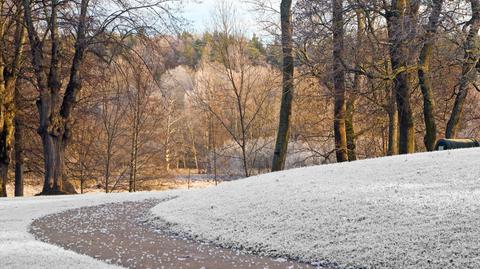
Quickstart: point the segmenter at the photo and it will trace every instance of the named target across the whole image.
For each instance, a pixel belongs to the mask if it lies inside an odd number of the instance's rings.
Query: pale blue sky
[[[221,0],[189,0],[191,1],[186,1],[183,16],[191,22],[189,29],[198,33],[201,33],[212,28],[211,26],[212,22],[212,12]],[[251,13],[252,6],[240,0],[224,0],[228,3],[231,3],[237,14],[237,16],[243,26],[247,29],[249,33],[260,31],[260,26],[258,22],[255,18],[258,14]],[[280,2],[280,0],[270,0],[273,2]]]

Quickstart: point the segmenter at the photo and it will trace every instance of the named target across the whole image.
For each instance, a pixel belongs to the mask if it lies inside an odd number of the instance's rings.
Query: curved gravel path
[[[35,235],[36,239],[52,244],[114,264],[130,268],[170,268],[175,269],[192,268],[201,269],[256,268],[282,269],[287,268],[317,268],[311,265],[285,260],[240,253],[240,252],[169,235],[156,229],[147,222],[143,221],[151,208],[161,202],[157,200],[148,200],[141,202],[131,202],[117,203],[69,210],[61,213],[51,215],[35,220],[31,225],[30,232]]]

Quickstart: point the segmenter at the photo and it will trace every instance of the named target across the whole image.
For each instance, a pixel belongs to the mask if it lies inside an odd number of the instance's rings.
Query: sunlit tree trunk
[[[345,89],[345,70],[342,62],[344,55],[344,30],[343,7],[343,0],[332,0],[333,16],[333,70],[334,92],[334,128],[335,146],[337,162],[343,162],[348,161],[347,140],[347,135],[345,122],[346,112]]]
[[[11,153],[13,144],[15,127],[14,122],[15,114],[15,90],[17,86],[17,80],[22,63],[24,40],[25,42],[25,29],[22,20],[22,9],[20,4],[17,4],[15,13],[11,11],[10,15],[15,17],[18,20],[14,23],[15,29],[13,38],[14,42],[13,46],[14,48],[12,55],[7,55],[8,51],[3,46],[7,40],[8,31],[5,17],[0,22],[0,179],[1,183],[0,190],[0,197],[8,196],[6,188],[8,177],[8,171],[11,160]],[[5,7],[4,2],[0,0],[0,14],[4,15]]]
[[[293,44],[293,29],[291,21],[292,17],[291,10],[292,0],[282,0],[281,5],[281,17],[282,39],[283,60],[283,64],[282,68],[283,72],[283,86],[279,120],[279,124],[276,141],[272,166],[272,171],[284,170],[285,166],[286,157],[288,149],[288,143],[290,132],[290,127],[292,112],[292,105],[294,90],[294,67]]]
[[[464,105],[468,92],[468,88],[475,80],[477,76],[477,72],[476,67],[479,61],[480,56],[478,42],[479,42],[478,33],[480,29],[480,0],[470,0],[472,12],[472,17],[469,22],[470,28],[464,47],[465,54],[459,86],[454,105],[447,125],[446,132],[446,138],[456,138],[463,115]]]
[[[49,69],[45,65],[44,60],[43,41],[39,36],[35,27],[29,0],[23,0],[25,23],[28,33],[32,55],[31,62],[35,76],[39,93],[37,104],[40,122],[38,132],[42,140],[44,160],[44,183],[42,194],[64,194],[63,185],[64,151],[71,134],[71,114],[76,101],[76,96],[81,87],[81,83],[79,75],[87,44],[86,39],[87,11],[89,0],[81,0],[80,5],[80,11],[76,28],[76,38],[74,48],[74,54],[71,61],[68,83],[61,99],[60,92],[62,86],[60,77],[59,64],[59,50],[60,46],[57,17],[58,1],[52,0],[49,11],[50,45],[51,52]]]
[[[412,43],[416,34],[417,15],[419,6],[419,1],[413,0],[392,0],[391,7],[387,18],[388,24],[388,31],[390,43],[390,48],[391,64],[394,77],[394,90],[396,98],[399,121],[399,154],[413,153],[415,150],[415,145],[413,112],[411,106],[411,93],[412,89],[411,80],[411,71],[414,55],[413,47]]]
[[[439,23],[439,19],[443,4],[443,0],[433,0],[432,5],[432,11],[430,15],[429,21],[426,27],[426,34],[425,34],[423,47],[420,54],[419,63],[420,66],[418,71],[419,83],[423,98],[423,110],[425,126],[425,132],[424,143],[428,151],[433,151],[436,142],[437,130],[435,119],[435,102],[434,95],[430,78],[430,66],[435,38]]]
[[[353,90],[350,93],[346,105],[346,131],[347,141],[348,157],[349,161],[353,161],[357,160],[356,147],[356,135],[354,125],[354,119],[355,109],[357,98],[357,94],[361,93],[362,90],[365,84],[365,76],[359,73],[355,73],[354,76]],[[356,47],[357,51],[362,51],[363,46],[363,41],[366,30],[365,15],[363,10],[358,9],[354,12],[356,13],[357,25],[356,41],[357,41]],[[361,63],[357,62],[356,65],[356,69],[361,70]]]
[[[387,104],[388,120],[389,125],[388,126],[388,144],[387,155],[390,156],[397,155],[399,151],[398,150],[398,139],[399,135],[398,128],[398,112],[396,104],[395,95],[390,84],[387,87],[387,96],[388,100]]]

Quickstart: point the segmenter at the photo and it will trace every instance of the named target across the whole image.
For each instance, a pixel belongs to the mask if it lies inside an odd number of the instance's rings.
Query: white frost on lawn
[[[299,169],[253,177],[243,180],[222,184],[217,187],[184,192],[176,199],[161,203],[152,210],[153,214],[169,223],[173,231],[186,234],[204,240],[217,242],[225,246],[233,246],[272,255],[296,257],[306,261],[334,262],[341,266],[376,268],[480,268],[480,149],[469,149],[383,158]]]
[[[52,269],[104,269],[120,268],[120,267],[107,264],[87,256],[68,251],[56,246],[41,242],[35,240],[32,234],[28,232],[30,223],[35,219],[42,216],[55,213],[69,209],[102,204],[104,203],[130,201],[142,200],[150,198],[166,198],[167,192],[153,193],[142,193],[130,194],[126,193],[105,195],[101,194],[66,196],[5,199],[0,199],[0,268],[5,269],[45,268]],[[88,218],[84,220],[88,223]]]

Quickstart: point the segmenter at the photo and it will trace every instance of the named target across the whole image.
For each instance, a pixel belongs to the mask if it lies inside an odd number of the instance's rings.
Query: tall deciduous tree
[[[480,53],[479,40],[478,33],[480,29],[480,0],[470,0],[472,15],[471,19],[467,23],[470,27],[469,32],[464,45],[464,58],[461,77],[456,95],[454,106],[451,113],[450,118],[447,124],[446,133],[446,138],[456,138],[463,114],[465,100],[468,94],[468,89],[477,76],[477,71],[476,67],[479,63]]]
[[[354,75],[353,88],[350,92],[346,105],[346,121],[345,119],[347,141],[348,157],[349,161],[353,161],[357,160],[356,147],[356,134],[354,126],[354,116],[357,97],[362,91],[365,86],[366,78],[363,74],[356,72]],[[366,31],[366,18],[365,13],[363,9],[357,8],[355,11],[357,27],[356,38],[356,49],[360,54],[363,49],[363,45],[365,37]],[[357,70],[361,70],[362,68],[361,60],[357,60],[356,67]]]
[[[22,17],[22,10],[20,5],[8,6],[12,4],[10,1],[0,1],[0,179],[1,183],[0,192],[0,196],[7,196],[6,186],[8,177],[8,170],[11,158],[11,154],[14,137],[15,99],[14,98],[17,81],[22,63],[24,41],[25,39],[25,34]],[[8,41],[13,35],[13,45],[8,46]],[[9,54],[10,50],[13,54]],[[10,29],[14,29],[12,32]]]
[[[390,44],[390,53],[392,69],[394,77],[394,91],[395,93],[399,118],[399,154],[413,153],[415,150],[414,124],[413,113],[411,105],[411,95],[412,89],[411,80],[412,70],[416,69],[415,53],[413,43],[416,37],[417,25],[417,18],[420,2],[416,0],[392,0],[390,8],[387,12],[388,33]]]
[[[80,11],[74,24],[76,29],[76,37],[74,47],[74,55],[70,63],[70,70],[68,82],[63,99],[61,95],[62,85],[60,74],[60,57],[59,53],[61,36],[59,36],[58,13],[61,3],[56,0],[51,1],[43,7],[48,17],[50,37],[50,65],[45,65],[46,54],[43,40],[40,36],[32,13],[32,3],[28,0],[23,0],[25,18],[31,49],[31,63],[34,70],[39,96],[37,103],[40,121],[38,132],[42,139],[44,160],[45,178],[42,194],[54,194],[63,193],[63,179],[64,153],[66,145],[70,137],[72,120],[71,115],[73,107],[76,101],[76,97],[82,85],[80,78],[80,69],[82,65],[87,47],[86,33],[87,27],[89,0],[82,0],[79,4]]]
[[[435,118],[435,102],[434,95],[430,78],[430,66],[432,58],[432,52],[440,20],[439,19],[443,4],[443,0],[432,0],[432,10],[430,15],[428,24],[426,26],[426,32],[424,38],[423,46],[420,54],[418,74],[419,82],[423,97],[423,110],[425,125],[425,133],[424,142],[427,150],[430,151],[434,150],[437,134],[437,128]]]
[[[14,121],[15,134],[14,135],[14,145],[15,167],[15,185],[14,196],[24,196],[24,153],[25,131],[25,126],[24,117],[26,116],[21,113],[25,108],[23,97],[21,95],[20,91],[20,87],[21,86],[17,85],[14,96],[16,111]]]
[[[82,0],[77,2],[52,0],[41,2],[35,2],[28,0],[23,0],[25,22],[28,32],[31,50],[31,62],[39,95],[37,104],[40,121],[38,131],[42,141],[44,161],[44,181],[43,194],[53,194],[64,193],[63,185],[63,173],[65,149],[71,137],[73,118],[72,112],[77,101],[77,97],[82,87],[82,68],[87,50],[91,48],[93,43],[97,46],[120,39],[125,33],[130,34],[134,28],[143,32],[152,25],[138,25],[148,20],[140,20],[136,11],[145,11],[149,10],[157,16],[161,16],[168,12],[169,19],[172,15],[163,5],[171,0],[162,0],[153,2],[145,1],[140,3],[128,2],[110,2],[111,6],[106,9],[100,9],[94,8],[98,3],[93,0]],[[60,52],[61,46],[63,51],[73,52],[72,57],[61,57]],[[61,66],[69,66],[67,78],[63,78]],[[73,29],[73,38],[69,38],[65,41],[64,32],[68,32]],[[67,81],[65,88],[62,81]],[[47,47],[51,53],[45,52]],[[39,18],[44,21],[37,22]],[[107,10],[113,10],[110,14]],[[43,13],[40,17],[37,13]],[[115,10],[116,6],[120,10]],[[48,38],[43,37],[48,34]]]
[[[388,138],[387,155],[390,156],[396,155],[400,152],[398,148],[399,146],[398,140],[399,142],[398,118],[398,112],[397,105],[395,97],[395,93],[391,83],[387,83],[386,87],[386,91],[387,103],[386,108],[388,116]]]
[[[294,90],[294,67],[293,44],[293,38],[292,15],[291,9],[292,1],[290,0],[282,0],[281,5],[281,17],[282,43],[283,63],[282,67],[283,75],[283,81],[282,98],[281,102],[279,124],[272,165],[272,171],[276,171],[283,170],[285,166],[285,162],[288,148],[288,144],[290,132],[290,125],[292,113],[292,105]]]
[[[344,51],[344,31],[343,0],[332,0],[333,18],[332,22],[333,34],[333,71],[334,93],[334,126],[335,146],[337,162],[341,162],[348,161],[347,140],[347,135],[345,121],[346,114],[345,81],[345,69],[343,65]]]

